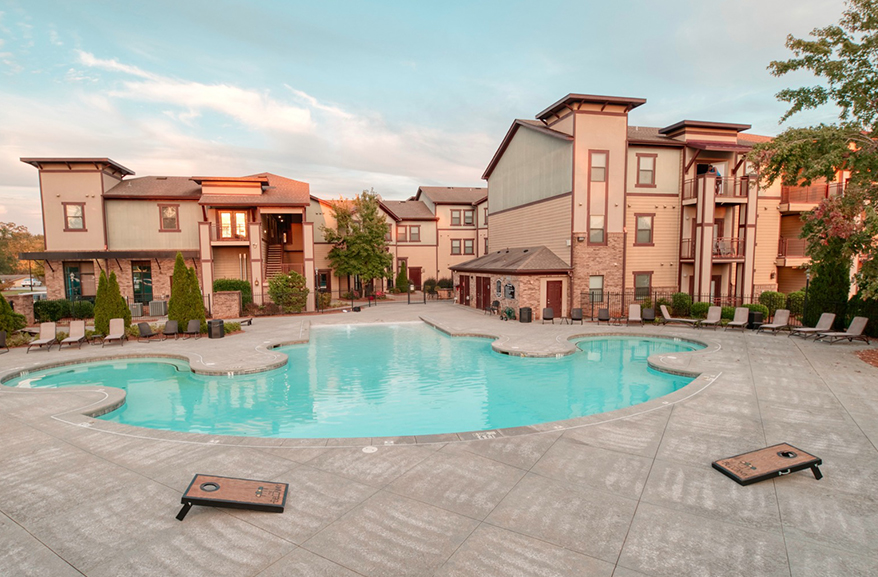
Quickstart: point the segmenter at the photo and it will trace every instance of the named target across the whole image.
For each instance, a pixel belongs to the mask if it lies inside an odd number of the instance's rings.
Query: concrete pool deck
[[[495,349],[551,356],[569,352],[569,335],[624,333],[692,338],[711,345],[704,351],[667,360],[677,369],[705,373],[695,387],[621,411],[516,431],[434,438],[285,440],[211,436],[142,429],[81,417],[82,408],[106,402],[114,390],[0,390],[0,575],[334,575],[349,576],[438,575],[613,575],[617,577],[708,575],[875,575],[878,565],[878,370],[853,355],[865,345],[815,343],[789,337],[683,327],[610,327],[508,322],[448,303],[383,305],[356,313],[257,319],[243,333],[218,340],[170,341],[30,352],[19,349],[0,355],[0,377],[44,364],[118,356],[167,354],[186,357],[199,372],[249,372],[284,360],[269,346],[307,339],[309,325],[427,320],[454,334],[496,334]],[[187,483],[196,472],[290,483],[286,512],[278,514],[195,507],[182,523],[174,518]],[[824,478],[817,482],[808,470],[743,488],[710,467],[712,460],[785,441],[822,458]]]

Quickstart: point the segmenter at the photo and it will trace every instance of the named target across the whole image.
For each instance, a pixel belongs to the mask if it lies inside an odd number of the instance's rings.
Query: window
[[[486,236],[484,239],[484,254],[487,254],[488,252],[488,239]]]
[[[409,226],[409,242],[420,242],[420,226]]]
[[[457,239],[452,239],[451,242],[451,254],[454,255],[460,255],[461,253],[461,240]]]
[[[636,230],[635,245],[653,245],[653,223],[654,215],[636,215]]]
[[[462,242],[464,242],[464,254],[469,255],[474,255],[474,239],[466,239]]]
[[[487,208],[488,207],[484,208],[484,214],[483,225],[485,225],[486,226],[488,222],[488,210]]]
[[[606,182],[607,158],[607,152],[590,152],[590,182]]]
[[[464,225],[474,225],[474,210],[469,210],[467,211],[463,211],[463,221]]]
[[[180,230],[179,226],[178,209],[179,205],[159,205],[160,217],[160,232],[179,232]]]
[[[397,242],[406,242],[407,240],[407,236],[406,227],[404,226],[397,226]]]
[[[451,210],[451,226],[461,226],[461,210]]]
[[[497,297],[501,297],[503,293],[502,290],[502,284],[500,280],[496,280],[496,288],[495,292]]]
[[[220,239],[247,239],[247,213],[244,211],[219,211],[220,233]]]
[[[604,215],[592,215],[589,219],[589,242],[593,244],[603,244],[605,241],[604,233],[605,219]]]
[[[634,295],[636,300],[641,300],[649,297],[651,290],[651,280],[652,272],[638,272],[634,274],[634,281],[635,293]]]
[[[589,296],[591,303],[601,303],[604,301],[603,294],[604,277],[599,275],[589,277]]]
[[[385,236],[385,240],[389,242],[392,242],[392,224],[387,223],[387,230]]]
[[[85,203],[63,203],[63,206],[65,218],[65,231],[86,231],[84,212]]]
[[[655,187],[655,166],[657,154],[637,154],[637,182],[636,186],[643,187]]]

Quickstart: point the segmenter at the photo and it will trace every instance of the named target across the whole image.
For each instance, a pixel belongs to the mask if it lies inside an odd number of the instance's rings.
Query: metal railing
[[[844,184],[836,182],[809,186],[805,187],[801,186],[782,186],[781,191],[781,204],[787,204],[793,203],[800,204],[818,204],[824,199],[843,194],[844,190]]]
[[[737,237],[721,237],[714,240],[712,245],[711,252],[712,256],[719,259],[738,258],[743,258],[745,246],[743,240]],[[682,239],[680,246],[680,258],[684,260],[691,260],[695,258],[695,243],[694,239]]]
[[[210,224],[210,241],[245,241],[249,240],[248,227],[245,227],[243,235],[238,234],[235,227],[222,227],[216,224]]]
[[[806,257],[807,242],[805,239],[780,237],[779,241],[778,254],[779,257],[794,257],[801,258]]]
[[[728,199],[747,198],[750,186],[755,185],[756,181],[748,177],[720,177],[704,175],[694,178],[685,180],[683,184],[682,200],[688,200],[697,198],[699,191],[704,190],[708,187],[713,187],[714,195],[717,199]]]

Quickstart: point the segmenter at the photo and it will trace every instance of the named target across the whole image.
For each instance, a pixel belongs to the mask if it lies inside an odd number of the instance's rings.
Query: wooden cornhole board
[[[182,522],[192,505],[196,505],[242,509],[281,513],[284,509],[289,484],[274,482],[196,474],[183,496],[181,500],[183,506],[176,518]]]
[[[818,481],[823,476],[818,467],[823,463],[821,459],[786,443],[783,443],[712,462],[713,467],[741,485],[746,485],[781,476],[809,468]]]

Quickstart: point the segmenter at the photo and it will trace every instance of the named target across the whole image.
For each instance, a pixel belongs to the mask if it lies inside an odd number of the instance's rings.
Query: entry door
[[[476,308],[481,309],[485,309],[490,302],[490,278],[486,277],[477,277]]]
[[[134,297],[134,301],[148,305],[153,299],[153,295],[151,273],[151,267],[149,262],[132,262],[132,280]]]
[[[711,278],[710,291],[710,295],[711,299],[715,304],[719,304],[720,300],[722,281],[722,275],[712,275]]]
[[[421,267],[413,267],[408,269],[408,275],[410,283],[415,286],[415,290],[422,290],[421,281],[422,271]]]
[[[470,278],[467,274],[460,277],[459,292],[459,303],[464,305],[469,306],[470,296]]]
[[[552,308],[556,317],[560,317],[562,312],[561,306],[562,300],[562,281],[547,281],[546,298],[546,308]]]

